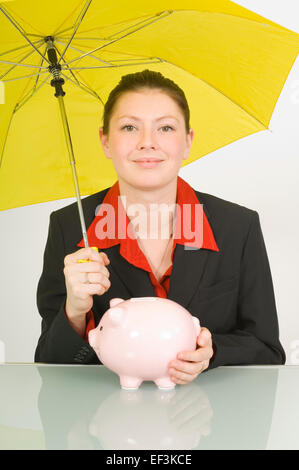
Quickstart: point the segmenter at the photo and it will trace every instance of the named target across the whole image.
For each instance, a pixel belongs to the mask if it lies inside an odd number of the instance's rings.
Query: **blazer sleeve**
[[[286,359],[285,353],[279,339],[279,328],[273,286],[269,263],[262,232],[258,213],[253,210],[253,216],[243,251],[240,269],[240,279],[237,309],[237,320],[236,329],[227,334],[212,334],[214,354],[210,364],[210,368],[225,365],[262,364],[284,364]]]
[[[50,216],[50,220],[47,240],[44,255],[42,272],[37,289],[37,306],[42,319],[41,334],[36,349],[34,358],[35,362],[56,363],[99,363],[96,354],[88,343],[76,333],[70,324],[65,314],[66,290],[64,274],[64,258],[67,254],[65,248],[63,234],[57,215],[54,211]]]

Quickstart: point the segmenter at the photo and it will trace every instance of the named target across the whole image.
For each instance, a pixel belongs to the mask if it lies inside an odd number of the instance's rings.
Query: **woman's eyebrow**
[[[123,115],[118,118],[118,120],[125,118],[132,119],[138,121],[142,120],[136,116],[128,115]],[[162,116],[156,119],[155,120],[155,121],[159,121],[163,119],[170,118],[175,119],[173,120],[179,121],[175,116],[169,115],[164,115],[166,116]]]

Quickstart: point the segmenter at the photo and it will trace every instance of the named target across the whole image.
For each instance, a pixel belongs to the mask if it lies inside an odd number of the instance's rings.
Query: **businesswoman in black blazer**
[[[158,295],[176,301],[200,319],[201,330],[195,351],[184,351],[168,365],[173,382],[180,384],[189,383],[204,370],[222,365],[267,364],[284,364],[285,354],[279,340],[278,322],[270,269],[258,215],[256,211],[192,189],[178,174],[182,161],[188,157],[194,134],[189,125],[189,109],[184,93],[175,83],[156,72],[146,71],[125,75],[110,95],[104,109],[103,127],[99,131],[104,153],[113,163],[119,179],[113,186],[83,199],[82,203],[90,245],[99,249],[84,248],[76,203],[51,213],[48,237],[44,255],[44,265],[37,292],[37,302],[42,321],[42,330],[35,353],[35,362],[70,363],[100,363],[87,340],[87,331],[96,326],[109,306],[110,299]],[[101,231],[101,209],[109,206],[115,211],[118,229],[120,219],[127,230],[122,237],[109,227]],[[157,225],[154,237],[149,222],[161,207],[167,208],[169,217]],[[193,226],[193,241],[185,233],[186,219],[181,216],[183,207],[189,205]],[[137,208],[141,214],[137,224],[132,214]],[[80,258],[90,262],[79,263]]]

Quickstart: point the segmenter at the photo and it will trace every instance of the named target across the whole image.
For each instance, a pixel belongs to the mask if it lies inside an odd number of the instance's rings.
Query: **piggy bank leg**
[[[122,388],[125,389],[138,389],[143,380],[139,378],[128,376],[120,376],[120,383]]]
[[[156,385],[157,385],[159,389],[168,390],[174,389],[176,384],[167,376],[165,377],[159,378],[154,381]]]

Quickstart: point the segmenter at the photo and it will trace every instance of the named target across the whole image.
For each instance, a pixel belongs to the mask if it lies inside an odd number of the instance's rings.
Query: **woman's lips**
[[[159,166],[157,165],[163,161],[164,160],[138,160],[140,161],[135,161],[135,163],[144,168],[153,168],[157,166]]]

